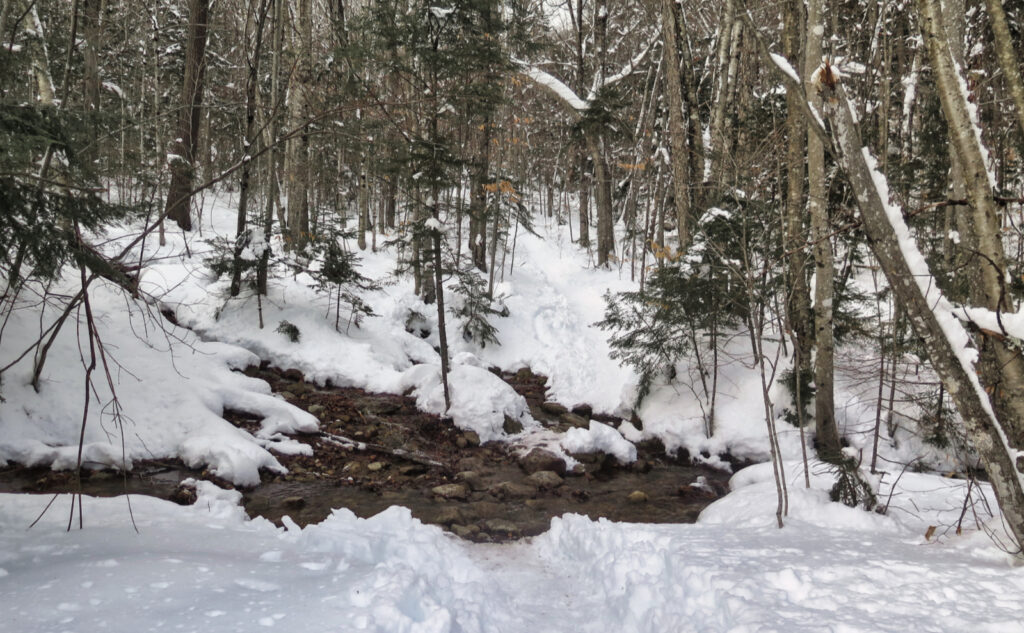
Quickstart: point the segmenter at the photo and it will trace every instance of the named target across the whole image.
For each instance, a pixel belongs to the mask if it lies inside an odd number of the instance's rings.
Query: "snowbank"
[[[145,497],[131,498],[139,532],[133,531],[125,499],[84,498],[86,529],[66,532],[68,497],[60,498],[34,529],[24,530],[50,500],[49,496],[0,495],[0,588],[7,627],[26,633],[60,630],[201,630],[207,633],[244,630],[508,633],[616,631],[730,633],[745,631],[904,633],[908,631],[1005,633],[1021,630],[1019,597],[1024,589],[1024,572],[979,532],[925,541],[922,531],[896,517],[895,507],[911,513],[917,503],[939,508],[948,500],[951,484],[931,475],[901,479],[889,516],[866,514],[823,501],[818,491],[791,492],[791,516],[783,530],[772,527],[774,507],[765,509],[736,493],[723,499],[696,525],[620,524],[573,515],[552,520],[551,530],[529,542],[503,546],[468,544],[412,519],[406,509],[392,508],[365,521],[341,509],[318,525],[280,529],[263,520],[248,521],[237,504],[240,495],[200,481],[198,503],[187,508]],[[736,478],[739,493],[767,482],[763,469]],[[951,507],[920,518],[946,525],[955,522],[959,507]],[[900,501],[913,489],[915,501]]]

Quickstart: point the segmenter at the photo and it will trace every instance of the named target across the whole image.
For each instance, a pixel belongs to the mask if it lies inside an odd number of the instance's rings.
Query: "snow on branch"
[[[536,84],[545,88],[554,94],[562,103],[578,113],[581,113],[589,108],[590,103],[582,99],[569,87],[556,77],[537,67],[521,64],[520,73],[525,77]]]
[[[587,97],[587,102],[592,103],[601,89],[611,86],[630,76],[646,57],[652,48],[652,43],[649,43],[618,72],[610,76],[606,77],[603,81],[599,81],[600,75],[596,75],[593,84]]]

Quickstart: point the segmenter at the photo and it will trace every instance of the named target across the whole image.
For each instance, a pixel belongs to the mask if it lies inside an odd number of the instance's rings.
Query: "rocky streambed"
[[[282,371],[264,366],[246,372],[269,382],[276,393],[321,419],[321,433],[296,437],[313,446],[313,456],[280,456],[289,473],[282,475],[265,473],[262,485],[243,491],[243,501],[249,516],[261,516],[280,524],[285,514],[300,525],[320,522],[335,508],[345,507],[362,517],[372,516],[392,505],[403,505],[424,523],[437,524],[463,538],[483,542],[499,542],[545,532],[552,517],[573,513],[625,522],[693,522],[702,509],[725,492],[729,473],[691,464],[687,455],[668,456],[657,441],[638,445],[638,461],[625,467],[602,453],[575,456],[581,464],[568,473],[562,460],[542,449],[524,451],[500,444],[481,445],[475,433],[460,431],[449,422],[417,410],[413,398],[340,387],[322,388],[306,382],[297,370]],[[101,470],[83,473],[82,492],[90,495],[148,494],[187,503],[195,497],[179,483],[187,477],[214,479],[208,473],[192,471],[175,462],[140,462],[128,476]],[[617,420],[594,415],[585,404],[571,409],[544,400],[546,377],[525,370],[500,375],[527,399],[534,417],[556,431],[588,424],[591,418],[612,422]],[[61,492],[77,487],[72,474],[12,466],[0,470],[0,492]],[[225,416],[238,426],[255,430],[259,421],[231,411]]]

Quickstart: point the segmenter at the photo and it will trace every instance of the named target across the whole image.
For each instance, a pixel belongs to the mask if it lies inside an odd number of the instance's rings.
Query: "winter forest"
[[[0,0],[0,570],[1,632],[111,631],[650,632],[1024,632],[1024,3],[1006,0]]]

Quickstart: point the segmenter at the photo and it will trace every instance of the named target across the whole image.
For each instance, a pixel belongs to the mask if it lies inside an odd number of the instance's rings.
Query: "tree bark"
[[[969,363],[961,354],[966,337],[949,312],[942,322],[932,307],[944,302],[928,279],[917,279],[917,271],[908,262],[908,257],[924,262],[897,210],[890,215],[887,200],[876,184],[884,178],[871,170],[853,120],[843,85],[826,80],[822,86],[826,92],[824,110],[831,125],[837,156],[855,195],[863,220],[862,225],[871,247],[893,291],[925,349],[928,357],[963,418],[967,432],[989,477],[1010,531],[1019,545],[1024,542],[1024,489],[1014,456],[1016,452],[1007,439],[998,404],[992,407]],[[934,21],[935,16],[928,4],[935,0],[920,0],[922,22]],[[903,248],[913,249],[909,254]]]
[[[191,192],[194,173],[195,151],[198,146],[204,87],[205,63],[205,52],[209,13],[209,0],[190,0],[188,37],[186,45],[185,68],[178,122],[178,136],[172,144],[172,155],[169,159],[171,178],[165,209],[166,216],[177,223],[181,229],[188,231],[192,229],[191,209]]]
[[[992,178],[986,163],[986,153],[966,93],[966,84],[944,42],[945,30],[937,0],[917,0],[922,31],[931,62],[943,110],[959,159],[970,205],[960,208],[971,215],[962,222],[972,227],[972,245],[976,248],[981,269],[978,284],[972,284],[971,299],[975,304],[995,313],[1014,310],[1006,283],[1008,272],[999,223],[999,212],[994,196]],[[1013,348],[1004,337],[978,333],[979,367],[985,386],[992,391],[993,408],[1006,426],[1015,446],[1024,446],[1024,361],[1019,350]]]
[[[816,350],[814,368],[815,392],[815,426],[819,457],[826,461],[837,461],[840,457],[841,446],[835,418],[834,395],[834,342],[833,331],[834,261],[830,238],[829,213],[826,196],[824,165],[824,148],[820,139],[811,132],[807,137],[808,208],[810,218],[816,278],[814,296],[814,341]],[[824,28],[822,0],[807,0],[807,32],[805,58],[805,75],[821,63]],[[807,94],[808,103],[820,111],[821,99],[817,90],[812,89]]]
[[[1007,18],[1003,7],[1002,0],[985,0],[993,35],[993,39],[997,61],[1002,72],[1013,102],[1020,137],[1024,142],[1024,81],[1021,74],[1021,68],[1014,49]],[[1024,147],[1018,146],[1018,151],[1024,156]]]
[[[786,170],[787,181],[785,215],[786,251],[791,253],[787,263],[787,314],[795,345],[799,348],[795,380],[805,380],[810,371],[813,345],[813,320],[810,303],[810,294],[807,281],[806,226],[806,210],[804,202],[804,177],[807,128],[800,106],[803,96],[801,92],[787,91],[787,113],[786,126],[788,138]],[[802,65],[800,43],[803,30],[802,2],[798,0],[787,0],[784,11],[783,54],[798,73]]]
[[[286,247],[296,251],[301,251],[310,240],[309,189],[309,136],[306,129],[287,142],[288,159],[287,176],[287,215],[288,221]],[[297,0],[296,27],[298,38],[296,68],[289,86],[288,105],[290,128],[297,129],[308,120],[312,78],[312,27],[311,0]]]
[[[683,94],[678,47],[679,40],[677,6],[674,0],[662,0],[662,29],[665,75],[665,88],[669,113],[669,139],[671,158],[671,170],[678,239],[678,251],[681,255],[688,249],[690,241],[690,170],[686,126],[683,111]]]

